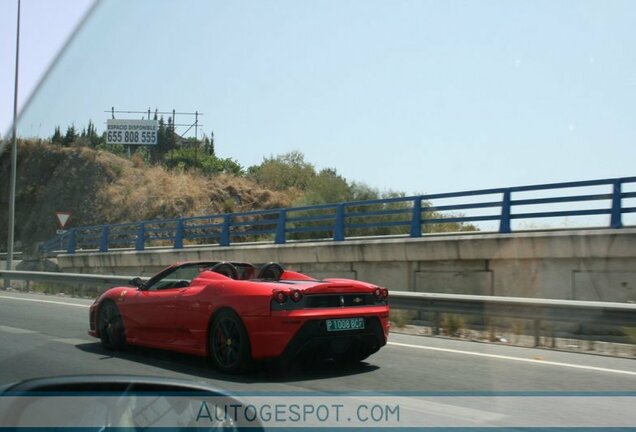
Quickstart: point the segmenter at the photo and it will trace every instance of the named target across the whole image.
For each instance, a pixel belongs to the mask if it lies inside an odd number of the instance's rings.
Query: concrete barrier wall
[[[584,230],[498,234],[473,234],[430,236],[417,239],[405,238],[352,240],[341,242],[316,242],[281,245],[251,245],[224,247],[187,248],[180,250],[149,250],[141,252],[129,251],[81,254],[57,257],[60,270],[65,272],[151,275],[172,262],[190,260],[214,260],[243,261],[257,264],[272,261],[316,277],[345,277],[369,281],[395,290],[584,300],[619,301],[636,301],[636,229],[617,230]]]

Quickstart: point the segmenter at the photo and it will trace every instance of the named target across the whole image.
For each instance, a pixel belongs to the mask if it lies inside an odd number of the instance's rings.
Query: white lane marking
[[[77,345],[89,343],[93,342],[85,339],[73,338],[56,338],[51,341],[63,343],[71,345]]]
[[[42,334],[37,331],[0,325],[0,332],[3,332],[13,334]],[[74,338],[52,338],[51,341],[63,343],[71,345],[78,345],[92,342],[86,339]],[[47,334],[43,336],[48,336]]]
[[[19,328],[12,327],[8,326],[0,325],[0,331],[13,334],[30,334],[37,333],[36,331]]]
[[[542,365],[547,365],[564,367],[602,372],[614,373],[626,375],[636,376],[636,371],[631,371],[614,369],[591,366],[581,365],[566,363],[540,360],[485,353],[481,353],[451,349],[425,346],[401,343],[393,342],[389,342],[386,344],[390,345],[402,347],[419,349],[436,351],[484,357],[499,359],[516,361]]]
[[[44,303],[63,305],[70,306],[86,308],[90,306],[90,305],[81,304],[66,302],[48,300],[34,299],[25,298],[8,296],[1,296],[0,294],[0,298],[5,299],[15,300],[22,301],[26,301]]]

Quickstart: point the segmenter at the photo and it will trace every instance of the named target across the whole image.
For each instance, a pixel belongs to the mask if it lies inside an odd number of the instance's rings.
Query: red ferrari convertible
[[[346,279],[315,279],[303,274],[283,269],[279,264],[269,263],[259,269],[248,263],[206,261],[178,263],[165,269],[145,282],[138,278],[131,280],[129,286],[111,288],[98,297],[90,309],[90,335],[100,338],[106,349],[120,349],[126,344],[141,345],[210,357],[219,370],[233,374],[244,370],[251,361],[278,357],[331,358],[339,362],[357,362],[376,352],[386,344],[389,328],[388,290],[368,283]]]

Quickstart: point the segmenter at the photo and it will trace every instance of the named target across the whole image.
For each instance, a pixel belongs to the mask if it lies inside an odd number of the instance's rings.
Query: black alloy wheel
[[[111,301],[107,301],[102,304],[99,313],[99,326],[98,324],[100,338],[104,347],[111,350],[117,350],[123,348],[125,345],[125,327],[117,306]]]
[[[249,338],[241,320],[233,311],[225,310],[218,313],[211,326],[209,338],[209,348],[210,354],[215,365],[220,371],[233,374],[241,372],[248,368],[250,360],[250,347]]]

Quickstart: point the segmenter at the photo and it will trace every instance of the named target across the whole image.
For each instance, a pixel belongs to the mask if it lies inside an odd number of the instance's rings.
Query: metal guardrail
[[[390,296],[391,308],[433,312],[434,334],[439,335],[440,323],[442,313],[465,315],[477,315],[489,317],[500,317],[524,319],[533,321],[534,329],[535,345],[538,346],[541,332],[541,325],[542,321],[561,322],[573,322],[614,326],[636,326],[636,303],[603,302],[568,300],[491,296],[466,295],[391,291]]]
[[[119,284],[125,284],[135,276],[107,275],[85,274],[50,272],[27,271],[18,271],[0,270],[0,279],[11,280],[36,281],[43,281],[64,284],[100,284],[105,285],[110,284],[114,285]]]
[[[17,259],[18,260],[22,258],[23,253],[18,251],[14,251],[13,254],[13,259]],[[0,252],[0,260],[6,260],[7,258],[8,253],[6,252]]]
[[[138,222],[73,228],[41,244],[41,252],[51,254],[57,252],[73,254],[79,251],[92,251],[107,252],[112,248],[126,248],[141,251],[148,247],[182,248],[187,244],[215,244],[226,246],[247,241],[272,242],[276,244],[308,239],[341,241],[353,237],[386,235],[421,236],[437,224],[495,221],[499,223],[498,233],[512,232],[511,222],[515,220],[564,217],[609,215],[609,228],[619,229],[623,226],[622,215],[636,212],[636,206],[624,205],[623,200],[636,198],[636,191],[623,191],[625,184],[636,184],[636,177],[619,178],[466,191],[299,207]],[[467,197],[471,202],[434,205],[434,201]],[[558,210],[522,212],[524,209],[556,205],[562,205]],[[452,212],[480,211],[488,214],[468,216]],[[545,193],[540,197],[528,197],[527,192]],[[576,189],[577,193],[568,191],[559,196],[551,196],[567,189]],[[582,210],[575,207],[583,202],[589,207]],[[575,204],[574,207],[565,207],[566,203]],[[608,187],[600,193],[598,187]]]
[[[535,345],[539,345],[542,321],[563,322],[579,322],[589,324],[636,327],[636,303],[601,302],[511,297],[467,295],[390,291],[390,308],[399,309],[407,309],[434,313],[434,334],[439,335],[441,314],[445,313],[526,319],[534,322]],[[0,270],[0,279],[35,281],[47,281],[59,283],[94,284],[125,284],[135,276],[81,274],[25,271],[14,271]]]

